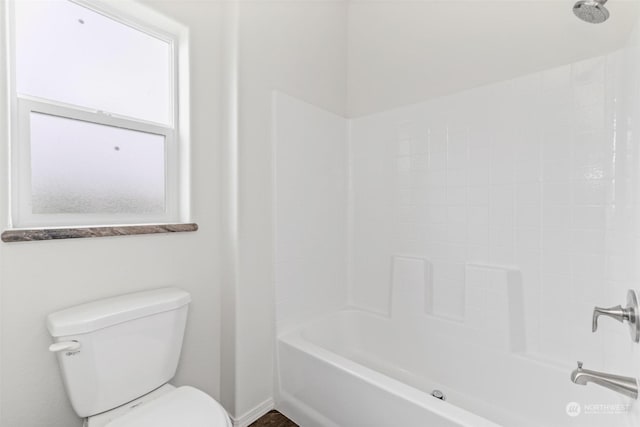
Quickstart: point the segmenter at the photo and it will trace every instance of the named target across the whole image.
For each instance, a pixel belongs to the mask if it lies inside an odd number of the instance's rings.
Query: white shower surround
[[[536,411],[527,413],[526,406],[515,411],[535,425],[601,425],[632,426],[640,420],[636,404],[616,414],[569,417],[564,410],[567,403],[629,405],[631,400],[593,385],[583,387],[569,383],[569,374],[578,359],[587,367],[628,376],[640,372],[639,351],[629,342],[628,331],[612,321],[593,335],[589,327],[593,305],[615,305],[623,301],[626,288],[637,286],[639,154],[637,138],[640,52],[633,46],[604,56],[353,120],[344,120],[350,130],[343,138],[334,134],[333,143],[350,149],[335,151],[338,169],[344,168],[344,175],[324,175],[329,163],[309,174],[307,166],[317,160],[312,147],[323,132],[322,115],[330,114],[288,97],[281,98],[294,110],[306,111],[305,120],[277,113],[274,118],[276,213],[276,318],[278,322],[279,386],[276,398],[284,411],[302,418],[324,395],[324,415],[330,418],[340,394],[338,385],[325,379],[378,370],[374,377],[404,370],[406,386],[411,386],[411,378],[420,378],[463,395],[470,391],[478,402],[467,409],[503,425],[515,425],[499,414],[508,414],[508,399],[491,399],[506,389]],[[429,266],[427,275],[410,268],[404,278],[413,283],[414,298],[405,298],[407,305],[422,297],[424,310],[399,323],[392,313],[400,311],[392,296],[401,284],[392,271],[398,256],[425,260]],[[315,192],[287,192],[291,183],[280,179],[281,167],[297,166],[296,187],[328,178],[337,193],[320,193],[335,215],[325,222],[305,201],[318,196]],[[475,286],[469,271],[475,267],[508,271],[520,278],[515,300],[496,294],[495,286]],[[416,360],[429,360],[419,343],[427,342],[442,359],[439,367],[452,375],[441,383],[430,373],[420,372],[420,364],[402,364],[402,355],[415,351]],[[333,245],[329,252],[326,245],[293,238],[284,223],[311,219]],[[300,324],[341,307],[352,307],[377,314],[338,314],[309,328]],[[470,377],[464,386],[461,366],[475,366],[491,372],[493,383]],[[523,304],[521,328],[493,314],[507,311],[515,304]],[[286,130],[308,131],[316,137],[285,141]],[[462,356],[453,348],[467,341],[483,350]],[[314,329],[345,338],[340,345],[317,338]],[[280,148],[294,142],[310,155],[291,156]],[[291,375],[306,378],[322,390],[301,387]],[[302,206],[293,218],[287,214],[292,203]],[[504,328],[499,334],[486,333],[490,325]],[[554,399],[538,404],[551,388]],[[378,345],[363,346],[368,337],[378,339]],[[479,425],[460,417],[457,425]],[[338,282],[328,276],[340,271]],[[397,398],[396,389],[390,385],[388,391]],[[297,254],[280,260],[282,253]]]
[[[632,169],[637,150],[632,144],[634,91],[629,78],[635,70],[628,51],[622,50],[612,54],[398,109],[354,120],[351,134],[353,205],[351,228],[353,235],[351,305],[388,315],[391,259],[394,254],[413,254],[427,257],[433,264],[433,310],[436,315],[463,322],[465,315],[465,264],[476,263],[511,267],[522,272],[526,319],[526,351],[555,363],[573,365],[577,357],[602,356],[602,335],[592,335],[589,320],[593,306],[624,299],[624,285],[615,295],[607,295],[604,287],[633,280],[635,260],[632,253],[634,224],[630,215],[638,187]],[[611,333],[627,334],[623,328],[612,328]]]

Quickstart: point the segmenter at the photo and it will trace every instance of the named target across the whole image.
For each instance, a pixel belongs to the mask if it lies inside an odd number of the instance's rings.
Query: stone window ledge
[[[18,242],[82,238],[105,237],[134,235],[198,231],[198,226],[196,223],[181,223],[177,224],[132,225],[92,227],[52,228],[30,229],[13,229],[5,230],[1,235],[2,242]]]

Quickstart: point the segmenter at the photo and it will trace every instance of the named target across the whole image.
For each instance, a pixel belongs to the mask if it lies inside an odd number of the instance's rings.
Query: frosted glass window
[[[42,1],[16,1],[16,88],[19,95],[28,95],[171,126],[173,117],[172,94],[172,45],[168,42],[74,3],[62,0]]]
[[[45,114],[30,112],[32,209],[35,214],[90,214],[94,213],[135,214],[146,214],[163,213],[165,209],[165,136],[125,129]]]

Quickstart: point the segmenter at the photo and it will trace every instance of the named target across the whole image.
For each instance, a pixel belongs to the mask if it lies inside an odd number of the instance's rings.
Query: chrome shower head
[[[579,0],[573,7],[574,14],[580,19],[586,22],[595,24],[605,22],[609,17],[609,12],[604,6],[607,0]]]

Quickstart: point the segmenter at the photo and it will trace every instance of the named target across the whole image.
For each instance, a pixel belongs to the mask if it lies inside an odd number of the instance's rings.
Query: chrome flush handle
[[[592,323],[592,332],[596,332],[598,325],[598,319],[600,316],[604,316],[612,318],[622,323],[626,321],[629,323],[630,331],[633,342],[640,342],[640,326],[637,297],[634,290],[629,290],[627,294],[627,306],[623,308],[621,305],[608,308],[595,307],[593,312]]]

